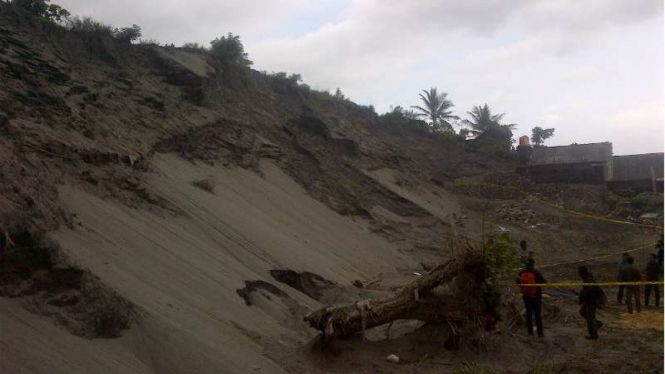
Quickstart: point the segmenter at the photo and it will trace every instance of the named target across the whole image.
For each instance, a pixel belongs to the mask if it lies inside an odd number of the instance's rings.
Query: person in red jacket
[[[544,336],[542,318],[542,289],[538,286],[529,286],[529,284],[542,284],[547,282],[540,272],[535,269],[535,262],[533,258],[529,258],[526,264],[526,268],[520,271],[518,275],[517,282],[520,286],[520,290],[522,294],[526,312],[526,321],[528,334],[533,336],[533,318],[535,321],[538,337],[543,338]]]

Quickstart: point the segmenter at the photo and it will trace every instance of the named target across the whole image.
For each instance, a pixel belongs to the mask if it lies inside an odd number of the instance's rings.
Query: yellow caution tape
[[[656,244],[655,242],[649,244],[643,245],[639,247],[627,250],[624,250],[607,254],[597,256],[579,260],[570,261],[551,264],[544,265],[542,266],[538,266],[539,269],[557,266],[586,262],[589,261],[613,256],[625,253],[628,253],[647,248],[652,248]]]
[[[536,199],[559,210],[575,215],[596,220],[613,223],[633,225],[641,226],[645,227],[662,228],[660,225],[655,225],[636,222],[632,222],[612,219],[580,212],[564,208],[563,206],[548,201],[541,197],[529,193],[520,188],[516,187],[499,185],[487,183],[482,183],[468,182],[463,185],[473,185],[494,187],[517,192],[527,196],[531,196]]]
[[[642,282],[610,282],[590,283],[576,282],[554,283],[530,284],[514,284],[514,286],[523,287],[528,287],[532,286],[541,287],[567,287],[590,286],[599,286],[603,287],[616,286],[629,286],[652,285],[662,285],[665,283],[662,281],[646,281]]]
[[[647,248],[651,248],[657,243],[653,242],[655,243],[646,244],[636,248],[630,249],[626,249],[616,252],[611,253],[578,260],[569,261],[550,264],[543,265],[541,266],[537,266],[538,269],[553,267],[562,265],[566,265],[580,263],[608,257],[614,256],[625,253],[629,253]],[[511,269],[515,271],[523,269],[521,266],[520,268]]]

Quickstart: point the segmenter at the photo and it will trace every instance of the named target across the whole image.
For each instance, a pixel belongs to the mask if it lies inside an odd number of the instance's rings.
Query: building
[[[638,191],[653,191],[654,185],[658,191],[663,191],[664,153],[655,153],[621,156],[612,156],[612,143],[608,142],[549,147],[530,147],[528,140],[521,137],[517,152],[520,164],[515,172],[526,176],[537,183],[578,183],[601,184],[606,183],[611,189],[632,189]]]
[[[544,183],[579,183],[602,184],[611,179],[612,171],[612,143],[608,142],[603,143],[575,144],[568,146],[542,147],[535,147],[530,150],[518,146],[518,154],[531,152],[526,163],[522,162],[517,169],[517,173],[522,174],[537,182]],[[522,161],[526,157],[520,157]]]
[[[653,191],[655,183],[656,190],[663,192],[664,157],[664,153],[651,153],[647,154],[643,154],[620,156],[613,156],[613,162],[612,175],[607,184],[613,189],[632,189],[638,191]]]

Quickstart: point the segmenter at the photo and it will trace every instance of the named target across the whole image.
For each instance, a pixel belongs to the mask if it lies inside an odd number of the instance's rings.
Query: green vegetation
[[[62,21],[71,15],[66,9],[54,4],[48,4],[51,0],[13,0],[8,3],[17,8],[21,9],[46,20],[57,22]]]
[[[503,125],[501,121],[505,113],[497,114],[492,114],[490,107],[486,104],[479,106],[474,106],[472,110],[466,113],[472,118],[461,123],[470,127],[468,133],[476,136],[475,138],[487,151],[499,154],[506,154],[511,151],[511,146],[514,141],[512,138],[513,135],[512,130],[518,125],[514,124]]]
[[[248,59],[248,54],[244,51],[244,47],[239,36],[229,32],[227,35],[220,38],[216,38],[210,42],[211,46],[211,52],[214,58],[223,63],[235,63],[246,68],[250,66],[254,63]]]
[[[94,20],[88,17],[81,18],[76,16],[72,16],[67,10],[56,4],[50,4],[50,0],[10,0],[12,1],[0,2],[0,5],[10,7],[18,11],[27,13],[41,20],[51,24],[61,26],[75,34],[84,37],[88,40],[98,38],[112,38],[122,43],[130,44],[138,40],[141,36],[141,28],[135,24],[130,27],[116,28],[115,29],[111,26]]]
[[[518,252],[516,242],[508,232],[498,232],[494,230],[490,230],[490,232],[484,235],[482,239],[483,241],[482,248],[489,274],[487,274],[485,288],[481,290],[486,306],[489,310],[494,310],[498,309],[501,303],[501,289],[498,282],[513,273],[520,265]]]
[[[537,147],[542,146],[545,140],[550,138],[553,137],[555,129],[553,128],[544,129],[540,127],[534,127],[532,130],[532,140],[533,144]]]
[[[448,110],[455,105],[451,101],[447,99],[447,93],[438,93],[437,88],[431,88],[429,91],[425,90],[419,95],[424,107],[418,106],[411,106],[419,112],[418,116],[428,118],[430,127],[432,132],[436,132],[455,133],[452,124],[447,120],[455,119],[459,119],[459,117],[452,115],[452,112]]]
[[[185,43],[179,48],[192,51],[207,51],[208,49],[204,46],[198,43],[194,42],[187,42],[189,43]]]
[[[141,27],[133,23],[132,27],[126,27],[119,29],[115,29],[113,35],[116,39],[124,43],[131,43],[137,40],[141,37]]]
[[[663,210],[663,194],[642,193],[631,197],[630,204],[632,208],[640,210]]]
[[[114,29],[109,25],[96,21],[91,18],[87,17],[82,18],[78,17],[70,17],[65,22],[65,27],[72,32],[78,35],[87,36],[95,36],[100,38],[109,37],[109,38],[114,36]]]
[[[426,133],[430,132],[430,127],[427,122],[420,120],[418,114],[411,110],[406,110],[400,106],[391,107],[392,110],[379,116],[379,120],[382,126],[395,132],[411,132]]]
[[[471,117],[471,120],[464,120],[461,122],[471,128],[471,133],[478,135],[482,135],[490,130],[496,129],[502,126],[506,127],[511,130],[515,128],[516,124],[502,125],[501,121],[505,113],[497,114],[493,114],[487,103],[482,106],[474,106],[472,110],[466,113]]]

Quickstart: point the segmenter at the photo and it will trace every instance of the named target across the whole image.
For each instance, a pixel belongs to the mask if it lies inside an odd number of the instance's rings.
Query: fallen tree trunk
[[[329,306],[309,313],[303,318],[313,328],[320,330],[324,341],[329,341],[335,338],[344,338],[367,329],[402,319],[411,319],[434,323],[450,321],[462,321],[479,310],[479,287],[485,278],[482,258],[477,253],[467,252],[464,256],[446,262],[438,266],[423,276],[416,279],[393,296],[382,300],[359,301],[352,305],[342,306]],[[451,292],[444,294],[431,292],[437,287],[446,283],[451,283]]]

